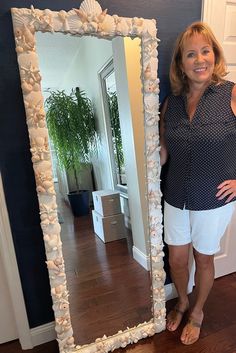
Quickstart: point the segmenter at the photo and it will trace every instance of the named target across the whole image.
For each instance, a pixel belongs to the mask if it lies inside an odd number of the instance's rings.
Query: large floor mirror
[[[79,9],[73,9],[69,12],[31,9],[12,9],[12,15],[23,94],[30,140],[33,166],[35,174],[40,211],[55,317],[55,324],[60,352],[107,352],[160,332],[165,328],[165,302],[163,256],[159,153],[158,110],[157,43],[155,21],[138,18],[121,18],[116,15],[110,16],[95,0],[84,0]],[[93,172],[93,190],[109,189],[119,191],[127,232],[125,237],[116,241],[105,243],[94,234],[91,218],[74,219],[65,207],[67,185],[63,184],[64,176],[57,174],[47,129],[44,104],[50,90],[69,90],[78,86],[86,92],[92,102],[95,113],[100,146],[98,155],[92,160]],[[104,97],[104,82],[111,96],[115,91],[118,100],[123,162],[115,179],[114,172],[117,168],[106,116],[107,103]],[[62,213],[66,219],[62,221]]]

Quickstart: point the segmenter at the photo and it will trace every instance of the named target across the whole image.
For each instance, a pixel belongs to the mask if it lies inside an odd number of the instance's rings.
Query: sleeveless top
[[[212,84],[206,89],[199,102],[191,122],[186,111],[187,103],[187,98],[183,95],[175,96],[169,95],[167,109],[164,117],[165,131],[165,138],[169,156],[167,175],[164,181],[164,198],[171,205],[181,209],[185,208],[191,210],[204,210],[213,209],[225,205],[225,199],[219,201],[215,196],[217,192],[217,186],[226,179],[236,179],[236,118],[231,108],[231,96],[234,83],[225,80],[222,84],[216,85]]]

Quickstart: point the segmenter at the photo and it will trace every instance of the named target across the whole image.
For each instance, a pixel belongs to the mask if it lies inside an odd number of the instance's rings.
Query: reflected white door
[[[17,338],[18,338],[17,331],[13,309],[10,297],[10,294],[4,270],[3,262],[0,254],[0,319],[1,317],[0,324],[0,344],[13,340]]]
[[[236,0],[205,0],[204,3],[202,20],[209,24],[223,48],[228,68],[229,73],[227,77],[229,80],[236,82]],[[221,250],[215,257],[215,266],[216,270],[215,277],[219,277],[236,271],[236,262],[235,258],[236,244],[236,209],[235,211],[232,220],[226,231],[221,243]]]

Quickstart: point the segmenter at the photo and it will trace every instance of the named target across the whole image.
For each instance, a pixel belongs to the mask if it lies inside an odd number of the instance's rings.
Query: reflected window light
[[[127,185],[125,168],[125,164],[122,140],[121,128],[120,127],[119,110],[115,77],[113,62],[112,60],[101,74],[102,85],[103,91],[103,96],[104,106],[108,108],[105,109],[107,134],[109,145],[109,149],[111,164],[114,186],[114,188],[127,194]]]

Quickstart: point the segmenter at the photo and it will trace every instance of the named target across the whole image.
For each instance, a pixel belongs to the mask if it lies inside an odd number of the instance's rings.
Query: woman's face
[[[182,66],[181,68],[187,77],[189,82],[189,86],[196,84],[205,85],[210,83],[214,69],[215,63],[215,57],[213,49],[211,45],[204,37],[203,35],[199,34],[195,34],[189,38],[186,42],[183,48],[182,57]]]

